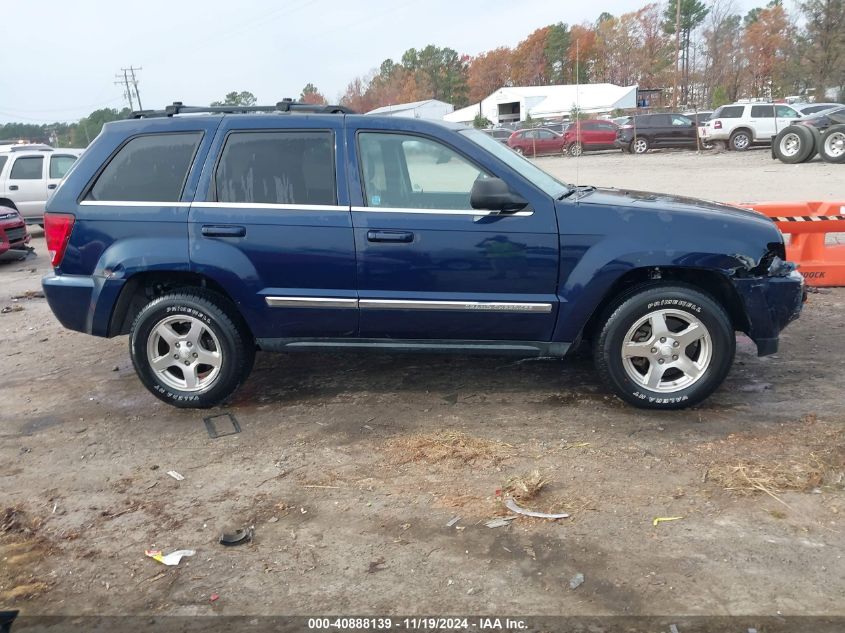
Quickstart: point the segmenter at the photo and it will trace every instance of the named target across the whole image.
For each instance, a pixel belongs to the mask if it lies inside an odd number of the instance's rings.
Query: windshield
[[[474,129],[460,131],[460,133],[496,157],[530,181],[551,197],[558,198],[569,191],[574,186],[563,183],[550,175],[525,158],[521,156],[488,135]]]

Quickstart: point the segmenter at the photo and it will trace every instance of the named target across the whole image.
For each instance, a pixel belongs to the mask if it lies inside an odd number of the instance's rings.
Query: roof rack
[[[22,144],[6,145],[2,146],[2,151],[14,152],[29,151],[54,151],[54,148],[45,144],[32,143],[30,144]]]
[[[189,106],[177,101],[162,110],[147,110],[133,111],[128,118],[133,119],[164,117],[170,117],[181,114],[209,113],[214,114],[269,113],[277,113],[292,112],[326,114],[355,114],[355,111],[340,105],[324,105],[296,102],[289,98],[287,98],[271,106],[244,106],[232,105],[210,106]]]

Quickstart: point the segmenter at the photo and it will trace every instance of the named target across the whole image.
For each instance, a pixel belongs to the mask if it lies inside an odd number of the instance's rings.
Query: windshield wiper
[[[573,187],[559,197],[558,200],[561,200],[569,197],[577,193],[580,194],[584,194],[589,193],[596,190],[596,186],[581,186]]]

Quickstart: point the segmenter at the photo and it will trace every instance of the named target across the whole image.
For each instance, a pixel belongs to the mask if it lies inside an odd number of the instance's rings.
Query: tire
[[[518,147],[514,148],[514,150],[517,154],[522,155],[524,155],[524,152],[521,147]]]
[[[822,135],[820,144],[819,152],[824,161],[837,164],[845,163],[845,124],[840,124],[829,127]]]
[[[640,287],[617,300],[606,312],[601,331],[593,347],[594,363],[601,378],[621,399],[639,408],[668,410],[686,408],[703,400],[719,387],[730,370],[735,352],[735,333],[725,309],[709,296],[686,285],[665,285],[660,284]],[[699,328],[684,337],[688,344],[674,338],[694,325]],[[624,348],[630,350],[623,359]]]
[[[636,137],[631,144],[631,152],[635,154],[643,154],[647,152],[650,148],[650,144],[649,140],[645,137]]]
[[[812,130],[804,125],[789,125],[778,133],[773,142],[773,152],[780,161],[789,164],[803,163],[815,154],[815,141]]]
[[[574,142],[568,146],[567,151],[568,154],[573,157],[577,157],[582,155],[584,150],[583,149],[583,145],[579,142]]]
[[[729,144],[730,149],[737,151],[745,151],[749,149],[753,141],[752,135],[748,130],[742,129],[743,130],[738,130],[732,133],[730,137]]]
[[[223,297],[214,292],[192,288],[160,296],[149,303],[137,314],[130,331],[130,352],[136,372],[144,386],[159,399],[179,408],[207,408],[219,403],[231,395],[247,377],[251,371],[255,353],[254,340],[230,303]],[[182,370],[183,365],[189,367],[190,373]],[[163,363],[155,368],[153,360]]]

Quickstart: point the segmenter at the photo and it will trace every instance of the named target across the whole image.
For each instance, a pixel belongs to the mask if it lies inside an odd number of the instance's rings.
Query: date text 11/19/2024
[[[359,617],[341,617],[337,618],[308,618],[308,629],[312,631],[353,630],[383,630],[387,631],[395,629],[414,630],[480,630],[519,631],[528,629],[528,624],[524,619],[514,618],[480,617],[476,618],[456,617],[405,617],[401,618]]]

